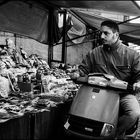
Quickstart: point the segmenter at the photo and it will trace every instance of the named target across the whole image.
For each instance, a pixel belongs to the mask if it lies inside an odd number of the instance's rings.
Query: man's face
[[[103,42],[103,44],[106,44],[111,45],[113,44],[117,41],[118,37],[118,32],[113,32],[112,29],[106,26],[101,26],[100,30],[101,32],[101,38]]]

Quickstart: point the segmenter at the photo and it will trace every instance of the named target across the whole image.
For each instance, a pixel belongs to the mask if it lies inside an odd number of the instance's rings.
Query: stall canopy
[[[123,22],[116,21],[118,24],[119,25],[121,38],[127,41],[135,42],[140,43],[140,23],[138,24]],[[99,29],[100,27],[100,23],[108,18],[104,18],[99,16],[92,15],[85,11],[83,12],[82,10],[82,12],[75,10],[74,9],[74,13],[86,21],[86,23],[92,27],[96,27],[94,28]]]
[[[138,6],[134,0],[120,1],[115,1],[117,0],[111,1],[101,0],[93,1],[95,0],[89,1],[66,1],[68,0],[62,1],[55,1],[53,0],[48,2],[50,3],[57,7],[61,7],[73,9],[73,8],[77,8],[94,9],[98,9],[98,10],[111,12],[115,14],[115,13],[119,13],[125,15],[133,15],[138,16],[140,13],[139,7]]]
[[[103,12],[107,12],[111,14],[115,14],[127,16],[135,16],[140,18],[140,8],[136,1],[130,1],[132,0],[126,1],[100,1],[101,0],[97,1],[58,1],[54,1],[50,2],[52,3],[56,6],[58,6],[66,8],[72,12],[70,13],[75,13],[72,15],[75,15],[81,19],[88,25],[97,29],[99,29],[100,25],[101,22],[107,19],[100,16],[98,15],[97,17],[94,13],[88,12],[92,9],[97,10]],[[140,44],[140,23],[136,24],[127,22],[122,22],[116,21],[119,25],[121,37],[122,39],[128,42],[129,41],[139,44]],[[81,10],[81,8],[85,8],[87,10]]]
[[[22,35],[25,36],[30,37],[39,41],[43,43],[47,43],[48,37],[48,10],[46,9],[42,9],[36,6],[32,6],[32,5],[25,3],[21,1],[6,1],[0,3],[0,30]]]
[[[52,26],[53,35],[51,32],[51,36],[55,38],[51,40],[53,43],[58,41],[59,35],[59,31],[57,25],[57,19],[55,13],[53,14],[49,11],[56,9],[61,9],[61,8],[69,10],[72,12],[77,13],[75,14],[89,25],[93,27],[98,29],[99,27],[100,22],[104,20],[103,18],[94,16],[93,15],[89,15],[88,11],[84,13],[77,10],[77,8],[94,9],[96,9],[102,11],[102,12],[107,11],[116,14],[120,14],[128,16],[139,16],[140,14],[140,9],[136,2],[132,0],[126,1],[66,1],[42,0],[22,0],[18,1],[10,0],[0,0],[0,30],[2,31],[6,31],[22,35],[27,36],[36,40],[42,43],[48,44],[49,42],[49,38],[50,34],[48,34],[49,31]],[[140,39],[140,24],[136,24],[124,23],[120,25],[120,30],[122,35],[127,36],[131,38],[138,39]],[[50,25],[50,24],[49,20],[53,20],[53,24]],[[51,19],[49,16],[51,13]]]

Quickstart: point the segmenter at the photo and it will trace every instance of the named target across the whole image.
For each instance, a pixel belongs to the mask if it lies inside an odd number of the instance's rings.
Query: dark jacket
[[[95,48],[88,53],[82,63],[79,67],[80,70],[86,74],[93,73],[95,72],[109,74],[113,75],[119,79],[125,81],[130,83],[128,84],[134,84],[132,83],[140,81],[140,54],[134,50],[123,44],[122,44],[120,40],[118,40],[115,44],[110,47],[108,46],[103,45]]]

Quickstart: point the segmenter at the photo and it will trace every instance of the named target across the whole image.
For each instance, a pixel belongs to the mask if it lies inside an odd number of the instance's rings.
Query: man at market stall
[[[119,29],[118,25],[114,21],[108,20],[101,23],[100,30],[101,35],[102,45],[99,46],[90,51],[85,57],[82,62],[77,72],[71,74],[71,78],[77,78],[80,76],[84,76],[89,74],[90,73],[103,73],[112,75],[119,79],[127,82],[132,85],[134,85],[133,87],[135,91],[135,93],[121,94],[120,97],[120,103],[121,109],[125,110],[124,111],[124,115],[123,116],[119,118],[117,134],[118,139],[119,138],[123,138],[124,135],[126,131],[132,127],[138,119],[140,115],[140,106],[137,100],[136,96],[140,91],[139,92],[140,84],[140,55],[135,51],[129,48],[128,46],[124,45],[120,39],[119,34]]]

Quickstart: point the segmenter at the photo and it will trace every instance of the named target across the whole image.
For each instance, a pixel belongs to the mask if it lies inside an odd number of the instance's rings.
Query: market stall
[[[8,46],[1,46],[0,54],[1,52],[0,61],[0,127],[0,139],[49,139],[55,137],[59,134],[60,129],[63,125],[65,120],[65,116],[69,109],[70,104],[73,98],[76,94],[79,87],[79,85],[74,83],[69,76],[69,72],[73,71],[77,67],[65,67],[62,65],[54,63],[52,68],[50,68],[46,61],[45,61],[40,57],[36,54],[33,54],[28,57],[27,53],[22,49],[20,49],[20,53],[16,50],[15,46],[11,40],[9,44],[8,42]]]
[[[21,139],[25,139],[29,140],[31,135],[30,124],[30,117],[29,115],[26,115],[16,118],[11,119],[5,122],[1,122],[0,125],[0,130],[1,136],[0,134],[0,139],[17,139],[15,140]]]
[[[20,115],[16,116],[17,117],[11,115],[11,116],[12,117],[7,120],[5,120],[6,118],[3,117],[3,121],[1,118],[0,128],[0,130],[1,136],[0,134],[0,139],[17,139],[15,140],[24,139],[28,140],[33,139],[52,139],[57,138],[62,136],[60,135],[63,128],[63,125],[66,118],[67,111],[69,108],[69,104],[65,104],[65,103],[56,107],[52,107],[49,109],[45,109],[41,111],[34,112],[30,112],[23,114],[25,115],[19,116]]]

